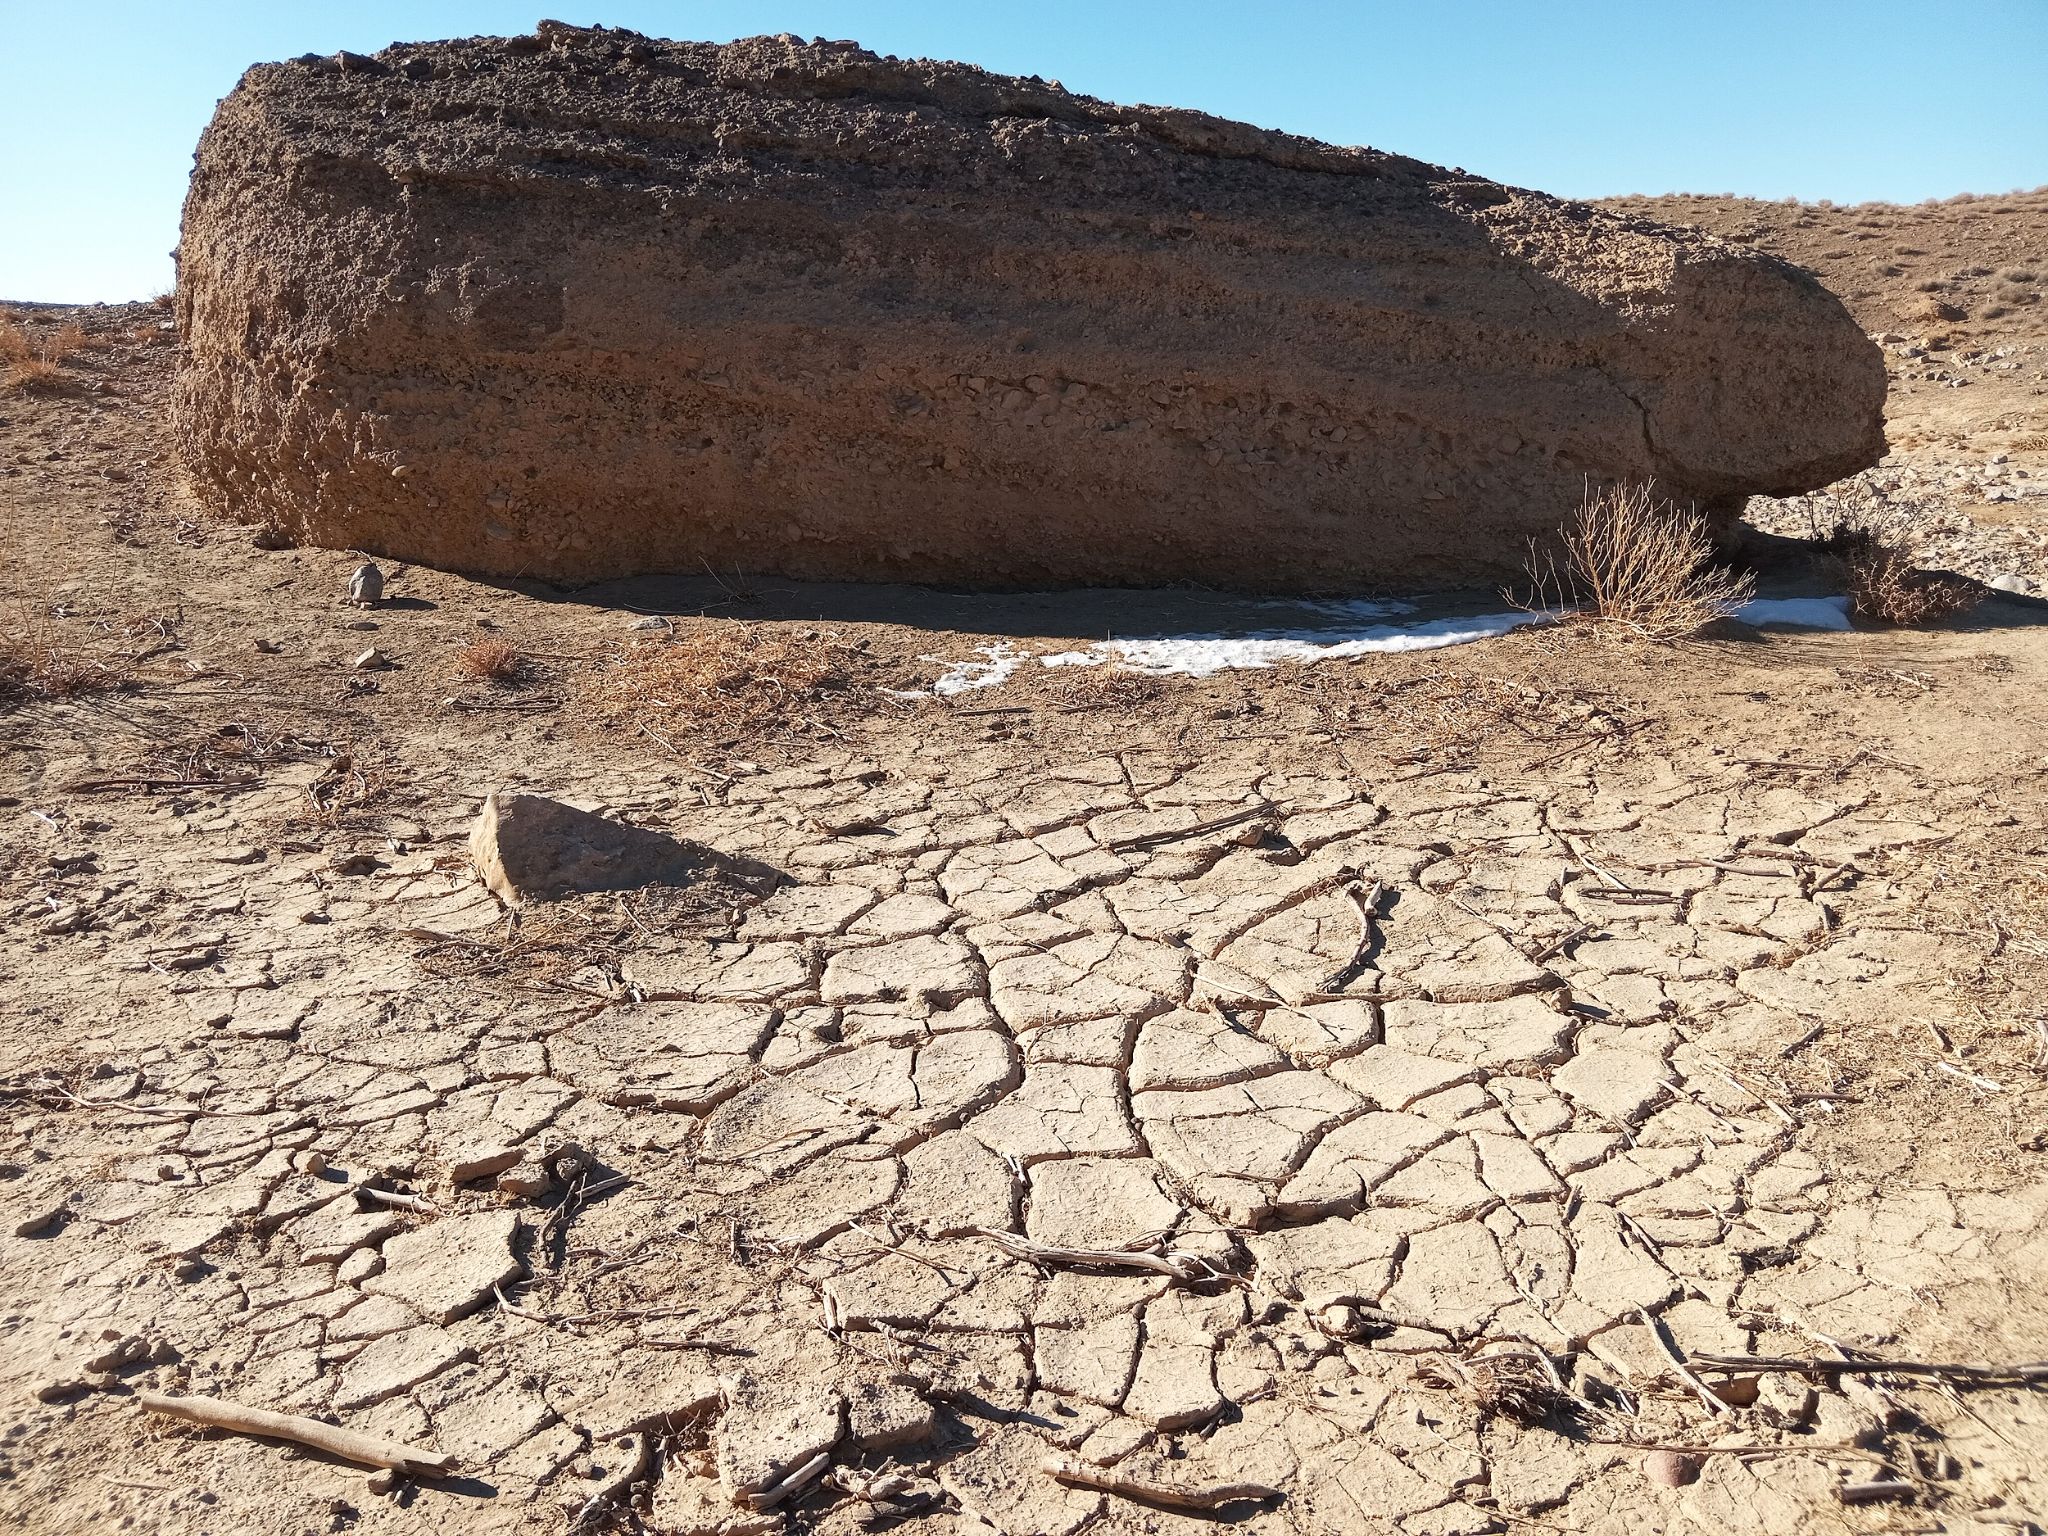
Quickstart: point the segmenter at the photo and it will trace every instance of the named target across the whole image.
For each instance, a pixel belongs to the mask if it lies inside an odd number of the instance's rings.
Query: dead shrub
[[[836,735],[824,717],[834,704],[848,699],[853,677],[871,663],[852,647],[814,636],[769,634],[740,622],[633,644],[621,650],[588,689],[589,700],[604,719],[644,730],[653,739],[680,751],[679,737],[712,736],[718,746],[729,746],[748,735],[792,728]]]
[[[1531,555],[1529,572],[1536,599],[1532,607],[1551,608],[1577,602],[1581,616],[1654,640],[1686,638],[1737,609],[1754,595],[1754,579],[1712,563],[1712,544],[1705,518],[1659,497],[1648,484],[1610,487],[1588,495],[1560,535],[1562,570],[1555,555]]]
[[[457,656],[456,667],[461,674],[475,681],[500,686],[512,686],[524,680],[530,669],[528,661],[516,647],[506,640],[495,638],[480,638],[469,645]]]
[[[1845,522],[1838,524],[1817,541],[1823,568],[1848,596],[1852,615],[1867,622],[1898,626],[1926,625],[1965,612],[1981,600],[1981,592],[1970,582],[1918,569],[1900,544],[1869,526]]]

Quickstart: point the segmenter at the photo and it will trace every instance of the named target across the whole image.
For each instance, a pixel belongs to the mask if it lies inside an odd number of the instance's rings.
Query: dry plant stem
[[[1110,852],[1124,852],[1150,848],[1172,842],[1201,836],[1232,827],[1272,812],[1272,807],[1261,805],[1195,824],[1189,827],[1134,836],[1114,841],[1107,845]]]
[[[1758,1444],[1712,1445],[1629,1439],[1593,1439],[1586,1444],[1645,1451],[1669,1451],[1692,1455],[1728,1455],[1747,1456],[1800,1455],[1826,1459],[1856,1460],[1886,1467],[1894,1466],[1892,1459],[1881,1454],[1851,1445]]]
[[[818,1453],[776,1483],[761,1491],[744,1495],[744,1502],[749,1509],[757,1511],[771,1510],[787,1500],[819,1476],[830,1464],[830,1451]]]
[[[1365,1327],[1385,1329],[1403,1329],[1433,1333],[1448,1339],[1459,1339],[1459,1331],[1422,1317],[1385,1311],[1360,1295],[1344,1293],[1316,1297],[1304,1301],[1303,1310],[1320,1331],[1329,1332],[1322,1319],[1324,1313],[1337,1308],[1348,1308],[1357,1314],[1358,1322]]]
[[[1156,1272],[1181,1281],[1200,1283],[1234,1278],[1200,1255],[1173,1251],[1145,1251],[1065,1248],[1041,1244],[1018,1235],[982,1227],[977,1234],[1005,1249],[1012,1256],[1049,1266],[1063,1265],[1096,1268],[1130,1268]]]
[[[197,1397],[177,1397],[141,1390],[136,1399],[145,1410],[207,1427],[294,1442],[361,1464],[389,1468],[409,1476],[443,1476],[456,1468],[454,1457],[351,1431],[308,1418],[253,1408],[217,1399]]]
[[[1680,1378],[1699,1398],[1713,1416],[1720,1417],[1727,1415],[1730,1409],[1688,1366],[1684,1357],[1666,1336],[1659,1321],[1646,1311],[1638,1309],[1638,1318],[1673,1365]]]
[[[1845,1505],[1856,1505],[1914,1496],[1919,1490],[1913,1482],[1896,1479],[1880,1479],[1841,1485],[1837,1490],[1838,1499]]]
[[[1831,1375],[1868,1375],[1885,1374],[1914,1375],[1945,1379],[2005,1383],[2015,1382],[2048,1384],[2048,1361],[2000,1365],[1931,1362],[1901,1359],[1812,1359],[1708,1354],[1692,1356],[1692,1365],[1723,1371],[1740,1372],[1765,1371]]]
[[[1255,1483],[1199,1484],[1172,1484],[1135,1477],[1114,1467],[1097,1467],[1072,1457],[1052,1455],[1040,1463],[1041,1470],[1061,1482],[1180,1509],[1212,1511],[1236,1502],[1274,1500],[1283,1496],[1279,1489]]]

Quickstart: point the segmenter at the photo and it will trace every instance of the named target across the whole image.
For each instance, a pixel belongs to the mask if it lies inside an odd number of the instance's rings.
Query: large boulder
[[[1339,149],[1186,111],[1112,106],[1044,82],[775,36],[711,47],[545,23],[536,36],[428,44],[253,67],[220,106],[198,149],[180,248],[178,433],[197,487],[222,510],[294,538],[480,573],[574,580],[710,566],[801,577],[1001,585],[1178,581],[1274,590],[1502,577],[1597,483],[1648,480],[1725,521],[1753,494],[1796,494],[1858,470],[1883,453],[1881,354],[1807,272],[1722,242],[1367,149]]]

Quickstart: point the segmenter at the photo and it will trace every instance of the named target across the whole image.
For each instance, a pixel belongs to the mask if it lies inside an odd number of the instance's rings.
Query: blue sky
[[[523,0],[519,3],[345,0],[0,0],[0,297],[79,301],[140,297],[166,287],[191,150],[214,105],[249,63],[345,47],[367,53],[396,40],[528,31],[542,15],[709,41],[771,31],[856,39],[881,53],[961,59],[1112,99],[1192,107],[1341,143],[1367,144],[1573,197],[1672,190],[1897,202],[2048,184],[2048,0],[1477,0],[1221,3],[1211,0],[871,0],[700,0]]]

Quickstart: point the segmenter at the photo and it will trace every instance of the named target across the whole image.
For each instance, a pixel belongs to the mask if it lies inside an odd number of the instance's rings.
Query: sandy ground
[[[2048,1408],[2037,1386],[1884,1372],[1869,1361],[2029,1362],[2048,1358],[2048,879],[2048,604],[2012,590],[1928,632],[1729,633],[1673,648],[1539,629],[1456,649],[1187,679],[1025,667],[1001,689],[899,699],[993,643],[1048,653],[1116,634],[1245,624],[1246,607],[1202,593],[986,597],[708,578],[566,593],[398,569],[379,608],[345,606],[350,554],[261,548],[177,488],[160,419],[172,348],[144,305],[76,316],[110,346],[76,354],[57,393],[0,396],[0,504],[12,632],[123,685],[0,712],[0,1510],[22,1530],[220,1532],[862,1529],[1342,1532],[2015,1531],[2048,1517]],[[1890,508],[1969,574],[2047,578],[2039,338],[2015,332],[2023,369],[1898,394]],[[486,791],[543,792],[772,865],[787,882],[764,902],[721,890],[585,897],[510,917],[470,869],[464,839]],[[147,1417],[134,1394],[156,1387],[311,1416],[456,1455],[460,1475],[377,1492],[341,1461]],[[704,713],[621,694],[624,661],[675,633],[817,662],[835,685]],[[525,660],[512,687],[464,677],[457,658],[478,639],[505,639]],[[1768,590],[1812,589],[1797,548],[1758,540]],[[1500,1389],[1518,1361],[1552,1399],[1522,1413]],[[1706,1364],[1744,1354],[1832,1362],[1814,1373]],[[1049,1256],[1028,1246],[1144,1252],[1152,1267]],[[1794,533],[1802,508],[1757,507],[1756,524]],[[1881,1502],[1844,1504],[1841,1487],[1899,1482]]]

